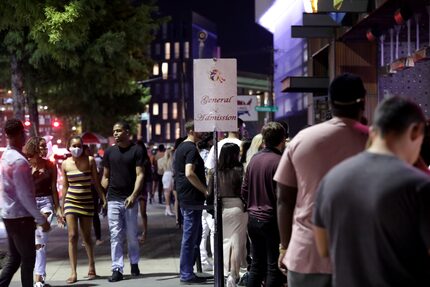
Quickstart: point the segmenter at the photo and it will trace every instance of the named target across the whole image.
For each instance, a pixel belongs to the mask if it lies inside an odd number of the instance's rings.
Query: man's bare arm
[[[282,262],[287,250],[290,241],[292,230],[293,218],[294,210],[296,202],[297,194],[297,188],[293,187],[286,186],[282,184],[278,183],[277,186],[277,209],[278,227],[280,235],[280,254],[278,262],[278,266],[281,271],[285,274],[287,273],[287,268]]]
[[[282,184],[278,183],[277,186],[277,208],[278,226],[280,234],[280,238],[282,247],[287,248],[291,237],[294,210],[296,202],[297,194],[297,188],[293,187],[286,186]]]
[[[206,196],[208,194],[206,186],[203,184],[195,173],[194,170],[194,165],[192,164],[186,164],[185,167],[185,175],[192,185],[200,191]]]
[[[103,174],[101,182],[102,187],[103,187],[106,191],[108,186],[109,180],[110,171],[109,168],[105,167],[103,169]]]

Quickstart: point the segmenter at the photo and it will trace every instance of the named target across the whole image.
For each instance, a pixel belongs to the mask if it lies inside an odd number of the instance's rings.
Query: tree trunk
[[[39,136],[39,118],[37,100],[37,96],[34,87],[30,86],[26,94],[27,98],[27,102],[30,121],[31,122],[30,135],[33,136]]]
[[[11,80],[13,99],[13,115],[14,117],[23,121],[25,120],[25,98],[23,92],[23,74],[21,64],[19,60],[17,59],[16,55],[11,55]]]

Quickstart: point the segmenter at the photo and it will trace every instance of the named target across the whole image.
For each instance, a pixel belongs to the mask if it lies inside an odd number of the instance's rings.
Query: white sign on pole
[[[196,132],[210,132],[215,130],[220,131],[237,131],[237,66],[236,59],[194,59],[194,127]]]
[[[237,101],[238,117],[240,118],[244,121],[258,121],[258,114],[255,108],[257,105],[257,97],[255,96],[239,96],[237,97]]]

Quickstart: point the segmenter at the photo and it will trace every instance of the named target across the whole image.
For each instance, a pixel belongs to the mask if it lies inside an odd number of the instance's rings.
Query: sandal
[[[141,245],[143,245],[145,243],[146,239],[146,233],[142,232],[141,236],[138,237],[138,240]]]
[[[89,271],[87,277],[88,280],[93,280],[97,278],[96,272],[94,271]]]
[[[74,277],[73,276],[69,277],[66,281],[67,284],[72,284],[76,282],[77,282],[77,277],[76,276]]]

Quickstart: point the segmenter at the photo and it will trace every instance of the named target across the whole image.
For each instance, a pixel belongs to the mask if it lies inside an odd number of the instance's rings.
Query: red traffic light
[[[25,120],[24,122],[24,126],[27,127],[31,126],[31,122],[29,120]]]
[[[60,127],[61,124],[60,123],[58,120],[54,120],[52,123],[52,125],[55,129],[56,128]]]

